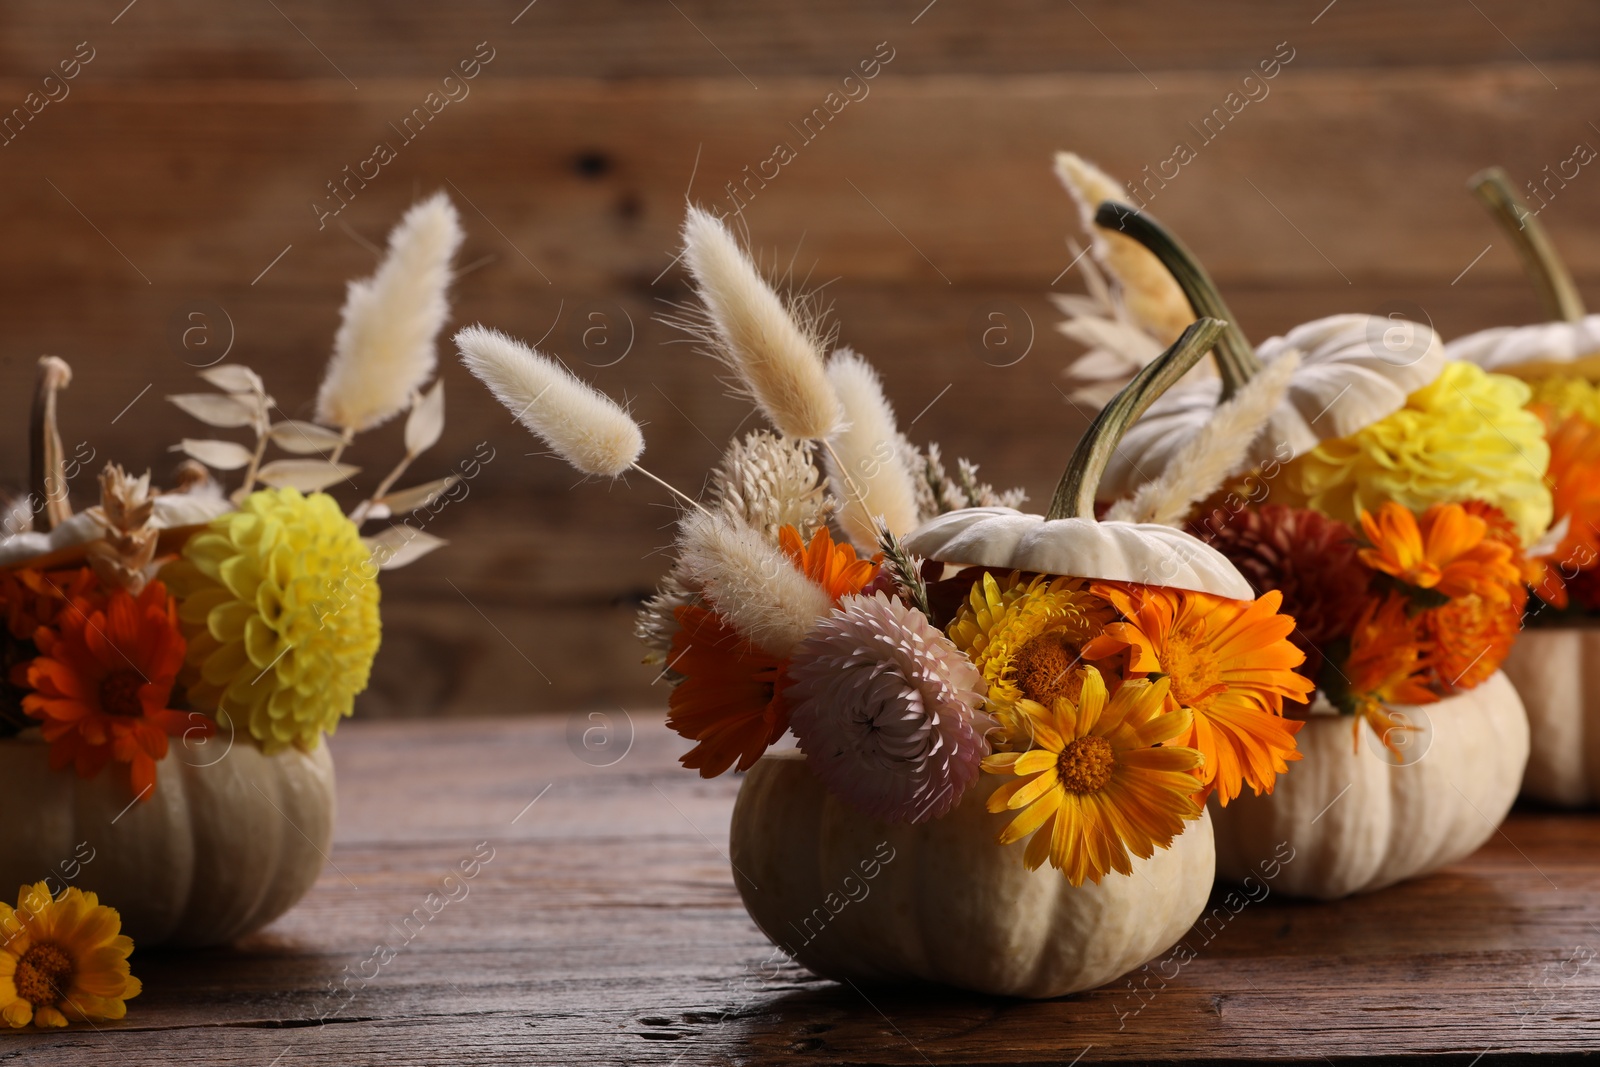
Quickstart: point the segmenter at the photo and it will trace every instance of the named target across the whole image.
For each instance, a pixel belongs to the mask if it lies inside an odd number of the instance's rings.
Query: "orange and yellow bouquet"
[[[416,205],[395,230],[376,276],[353,284],[312,422],[285,417],[255,371],[218,360],[199,372],[211,390],[167,398],[211,429],[247,431],[253,441],[185,438],[171,449],[185,455],[168,492],[112,463],[99,472],[99,503],[75,512],[71,482],[96,456],[87,442],[66,453],[56,411],[72,370],[58,357],[40,359],[31,431],[30,492],[7,503],[0,540],[0,801],[39,817],[11,820],[0,831],[0,882],[25,885],[15,908],[0,903],[0,1019],[14,1027],[121,1018],[141,984],[129,974],[130,933],[147,943],[216,944],[260,928],[296,903],[320,872],[332,829],[333,767],[323,745],[365,688],[380,639],[378,571],[410,562],[443,542],[422,528],[461,478],[457,475],[409,489],[393,488],[410,464],[440,439],[444,416],[442,386],[428,388],[460,229],[455,210],[442,195]],[[406,411],[404,457],[349,514],[324,490],[349,484],[360,469],[342,460],[355,436]],[[245,829],[268,819],[288,818],[299,834],[253,838]],[[425,515],[364,538],[365,521]],[[230,492],[219,479],[242,471]]]
[[[880,823],[925,823],[950,814],[986,773],[1005,780],[987,791],[988,810],[1014,816],[995,832],[1001,845],[1030,839],[1022,858],[1030,870],[1049,862],[1076,885],[1132,870],[1131,861],[1170,845],[1212,792],[1224,804],[1247,786],[1262,793],[1294,758],[1297,723],[1283,716],[1284,701],[1304,700],[1312,690],[1278,593],[1236,600],[1249,589],[1216,553],[1173,531],[1181,550],[1230,575],[1232,597],[1164,584],[1047,573],[1016,566],[968,566],[917,557],[908,546],[928,521],[965,514],[1021,521],[1019,493],[996,493],[964,459],[949,476],[935,444],[919,450],[901,434],[871,365],[847,348],[822,356],[829,339],[800,306],[773,293],[719,219],[692,209],[685,227],[685,255],[702,303],[674,319],[725,365],[771,425],[732,442],[700,499],[679,491],[639,465],[645,438],[627,412],[543,354],[493,330],[472,326],[455,337],[467,365],[549,448],[588,476],[614,478],[631,471],[666,486],[684,505],[673,567],[640,613],[638,633],[672,687],[667,723],[693,745],[680,762],[706,777],[750,769],[788,733],[830,793]],[[1078,533],[1099,526],[1091,517],[1064,523]]]

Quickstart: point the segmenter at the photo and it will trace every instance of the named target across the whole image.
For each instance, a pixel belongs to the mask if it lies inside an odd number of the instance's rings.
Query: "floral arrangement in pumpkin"
[[[1446,347],[1449,356],[1525,380],[1531,393],[1526,407],[1542,421],[1550,456],[1547,480],[1552,490],[1555,522],[1551,551],[1533,565],[1529,586],[1538,600],[1529,609],[1525,621],[1532,625],[1569,625],[1600,616],[1600,380],[1600,316],[1588,314],[1574,280],[1534,212],[1523,202],[1503,170],[1491,168],[1475,176],[1469,184],[1520,253],[1550,321],[1530,326],[1493,328],[1455,340]]]
[[[380,640],[378,570],[410,563],[443,542],[402,521],[364,538],[362,523],[414,513],[450,491],[456,476],[398,491],[393,485],[415,459],[439,440],[444,420],[442,381],[424,390],[436,367],[435,339],[446,318],[450,263],[463,237],[455,210],[442,194],[414,206],[395,229],[376,275],[351,284],[342,322],[316,403],[316,422],[286,418],[256,372],[238,363],[220,363],[199,372],[214,391],[171,396],[172,403],[210,428],[247,430],[254,440],[184,439],[173,448],[186,456],[167,492],[113,464],[99,475],[99,505],[74,514],[67,488],[78,463],[66,459],[57,425],[58,394],[72,380],[68,365],[52,356],[41,359],[32,436],[32,491],[8,507],[0,547],[0,738],[35,731],[47,742],[50,767],[88,779],[113,770],[126,779],[131,797],[148,802],[175,737],[195,744],[222,731],[271,755],[292,745],[309,752],[349,714],[364,687]],[[350,484],[360,469],[341,459],[354,437],[406,411],[403,459],[348,514],[325,490]],[[235,469],[243,473],[230,492],[219,479]]]
[[[1337,315],[1304,325],[1253,350],[1236,330],[1216,348],[1217,375],[1174,388],[1129,434],[1140,443],[1121,463],[1126,495],[1105,509],[1110,517],[1181,525],[1222,552],[1260,592],[1276,591],[1298,625],[1290,638],[1306,657],[1295,669],[1324,699],[1290,703],[1291,718],[1329,709],[1369,722],[1383,743],[1398,750],[1407,723],[1394,706],[1432,703],[1481,684],[1499,669],[1523,623],[1528,581],[1552,588],[1549,563],[1594,529],[1548,537],[1553,504],[1544,474],[1587,457],[1600,460],[1600,437],[1585,438],[1577,425],[1546,443],[1546,428],[1581,404],[1581,390],[1551,384],[1539,400],[1523,381],[1444,357],[1436,334],[1415,324]],[[1109,285],[1097,274],[1090,286],[1100,299],[1068,301],[1063,333],[1098,346],[1068,368],[1082,391],[1113,386],[1145,362],[1176,303],[1232,319],[1199,262],[1148,216],[1118,203],[1115,182],[1078,157],[1062,155],[1057,171],[1081,207]],[[1104,328],[1107,316],[1123,322],[1139,343]],[[1137,466],[1157,475],[1138,485]],[[1583,492],[1575,478],[1567,495]]]
[[[1243,601],[1163,586],[925,561],[908,551],[905,536],[929,519],[970,509],[1005,512],[1022,494],[994,492],[965,461],[948,477],[935,445],[919,451],[901,433],[872,366],[848,348],[823,356],[832,339],[803,300],[780,298],[717,218],[692,208],[684,228],[685,254],[700,302],[671,317],[717,359],[771,425],[732,442],[698,500],[640,466],[644,435],[626,411],[550,358],[494,330],[470,326],[455,337],[464,361],[522,423],[581,473],[602,479],[637,473],[668,488],[683,504],[673,566],[639,614],[638,633],[672,687],[667,724],[693,745],[680,761],[706,778],[749,768],[788,733],[831,792],[870,819],[918,823],[945,816],[970,789],[986,789],[989,811],[1012,816],[996,830],[1001,846],[1028,839],[1022,859],[1031,870],[1049,862],[1074,885],[1132,871],[1132,860],[1169,845],[1212,793],[1224,804],[1246,786],[1264,792],[1298,755],[1283,703],[1310,693],[1278,592]]]

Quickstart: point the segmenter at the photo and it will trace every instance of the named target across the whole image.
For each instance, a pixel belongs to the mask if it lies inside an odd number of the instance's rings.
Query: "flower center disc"
[[[144,712],[139,692],[145,681],[138,674],[127,671],[117,671],[105,677],[100,686],[100,700],[102,709],[108,714],[117,716],[142,717]]]
[[[19,997],[28,1001],[36,1007],[53,1005],[64,998],[72,980],[73,970],[71,962],[61,950],[52,944],[42,943],[31,946],[17,963],[14,975],[14,983]]]
[[[1096,792],[1103,788],[1111,777],[1115,761],[1111,744],[1103,737],[1090,735],[1074,740],[1065,747],[1058,758],[1058,772],[1063,787],[1073,793],[1082,794]]]
[[[1080,647],[1060,631],[1037,634],[1017,650],[1013,660],[1015,682],[1024,695],[1051,709],[1059,696],[1076,700],[1078,686],[1072,669],[1082,663]]]

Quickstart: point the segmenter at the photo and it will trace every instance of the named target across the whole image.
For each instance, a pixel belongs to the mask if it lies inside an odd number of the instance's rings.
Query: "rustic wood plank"
[[[1478,167],[1501,160],[1520,184],[1571,157],[1576,141],[1596,139],[1583,104],[1600,86],[1600,72],[1589,64],[1549,63],[1542,74],[1523,63],[1462,70],[1283,70],[1268,97],[1242,111],[1208,144],[1197,130],[1234,87],[1232,74],[1175,71],[1158,94],[1136,75],[1076,74],[992,79],[881,75],[871,96],[847,107],[809,140],[795,130],[831,89],[823,79],[778,79],[758,93],[723,82],[480,81],[470,97],[447,108],[408,143],[392,128],[427,91],[419,81],[373,81],[358,94],[332,83],[88,84],[25,127],[10,145],[0,187],[13,213],[0,282],[170,285],[226,303],[243,295],[286,246],[294,246],[264,277],[268,285],[334,286],[370,268],[371,256],[339,228],[342,221],[374,240],[418,190],[456,186],[474,239],[469,255],[500,254],[511,270],[501,294],[557,285],[607,293],[645,290],[670,262],[686,188],[699,200],[730,208],[733,184],[757,244],[787,257],[804,240],[802,266],[815,259],[819,278],[1040,286],[1060,273],[1074,213],[1049,170],[1053,151],[1072,146],[1128,177],[1159,168],[1182,139],[1198,154],[1148,201],[1227,282],[1318,285],[1455,278],[1497,235],[1462,185]],[[1600,204],[1579,175],[1557,192],[1546,216],[1577,272],[1600,273]],[[362,187],[343,173],[369,159],[382,139],[397,155]],[[1473,268],[1491,277],[1514,278],[1515,258],[1503,247]],[[322,216],[341,205],[327,183],[349,180],[344,214]],[[796,152],[787,166],[766,165],[780,140]],[[93,168],[110,165],[120,181],[95,181]],[[169,135],[180,113],[185,137]]]
[[[353,724],[334,739],[342,798],[331,867],[304,903],[270,929],[228,951],[134,955],[147,989],[123,1023],[57,1034],[11,1034],[0,1056],[90,1064],[197,1059],[216,1064],[511,1062],[566,1064],[847,1062],[857,1064],[1380,1062],[1380,1057],[1428,1054],[1503,1065],[1540,1053],[1587,1052],[1599,1041],[1597,943],[1600,826],[1591,815],[1519,811],[1479,854],[1429,879],[1330,905],[1268,899],[1245,908],[1212,937],[1190,932],[1198,957],[1163,988],[1154,979],[1140,998],[1125,981],[1060,1001],[1026,1003],[924,990],[853,990],[817,980],[795,966],[764,967],[771,951],[740,908],[723,854],[736,778],[704,782],[671,764],[683,744],[665,731],[658,714],[636,713],[633,747],[612,767],[591,767],[573,754],[561,716],[511,723]],[[487,840],[495,852],[465,897],[440,910],[347,1005],[329,996],[329,984],[366,959],[450,868]]]
[[[1480,0],[1480,9],[1415,0],[1344,0],[1325,14],[1326,1],[1269,5],[1233,0],[1198,5],[1090,0],[1075,5],[1009,0],[981,5],[930,4],[925,0],[859,3],[825,0],[798,7],[770,1],[684,0],[676,6],[609,2],[527,5],[527,0],[464,0],[444,8],[418,0],[369,4],[320,5],[301,0],[231,9],[225,19],[200,0],[137,6],[110,25],[127,1],[73,0],[47,5],[11,5],[0,19],[0,61],[6,69],[48,71],[62,50],[89,36],[101,50],[92,69],[97,77],[129,80],[246,76],[267,80],[339,77],[334,65],[363,87],[374,76],[442,77],[477,41],[487,38],[503,49],[505,69],[520,76],[657,77],[813,74],[844,75],[866,47],[886,38],[906,46],[906,69],[919,73],[1006,74],[1064,69],[1151,72],[1208,67],[1248,69],[1285,37],[1305,47],[1309,65],[1456,64],[1495,61],[1595,58],[1600,21],[1591,5],[1575,0],[1538,4]]]

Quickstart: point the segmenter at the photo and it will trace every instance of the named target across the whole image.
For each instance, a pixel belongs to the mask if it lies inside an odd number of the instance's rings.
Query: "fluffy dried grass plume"
[[[682,319],[673,321],[703,341],[711,353],[733,370],[739,386],[761,409],[773,426],[789,437],[810,440],[826,438],[838,430],[843,414],[824,371],[822,356],[824,340],[818,325],[779,297],[722,222],[702,209],[690,207],[683,227],[684,261],[693,276],[705,313],[704,320]]]
[[[827,375],[844,411],[846,426],[829,441],[833,449],[827,460],[834,492],[841,501],[840,524],[858,548],[874,548],[878,540],[878,518],[896,535],[903,535],[918,526],[917,491],[900,447],[901,438],[892,408],[885,397],[879,377],[867,360],[846,347],[834,352],[827,365]]]
[[[452,278],[451,262],[464,237],[456,210],[442,192],[411,207],[390,235],[387,253],[373,277],[350,283],[331,359],[317,396],[316,417],[319,422],[351,432],[363,431],[384,422],[406,408],[434,372],[437,360],[436,341],[448,315],[447,291]]]
[[[780,658],[787,658],[819,620],[833,609],[827,593],[801,573],[764,535],[740,519],[720,514],[691,511],[680,522],[680,560],[685,578],[703,591],[704,595],[738,633],[760,649]]]
[[[1213,495],[1229,477],[1240,472],[1247,460],[1248,451],[1285,396],[1290,381],[1301,362],[1299,353],[1292,349],[1270,362],[1228,401],[1219,405],[1201,430],[1170,461],[1159,478],[1142,486],[1133,497],[1115,503],[1107,513],[1106,519],[1181,526],[1195,503]]]
[[[1195,318],[1185,295],[1157,258],[1137,242],[1119,233],[1094,225],[1095,211],[1104,200],[1128,203],[1129,195],[1114,179],[1086,160],[1068,151],[1056,155],[1056,174],[1078,205],[1084,231],[1091,237],[1094,255],[1120,286],[1120,296],[1134,320],[1158,342],[1157,352],[1170,345]]]
[[[776,544],[778,528],[791,524],[806,538],[827,520],[835,503],[828,495],[813,458],[811,444],[758,429],[731,443],[710,479],[712,509],[741,518]]]
[[[645,447],[641,429],[620,405],[577,378],[552,359],[495,330],[479,326],[464,328],[454,336],[463,362],[517,418],[559,456],[584,474],[614,478],[633,467]]]

